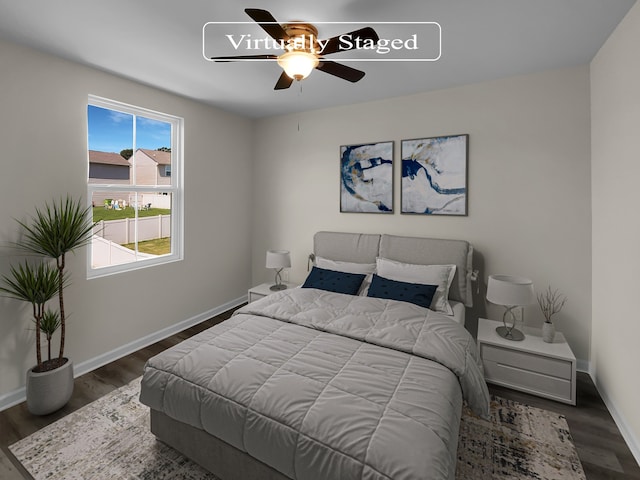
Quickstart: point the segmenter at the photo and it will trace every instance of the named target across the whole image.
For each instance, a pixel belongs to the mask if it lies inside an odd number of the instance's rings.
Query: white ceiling
[[[0,38],[22,44],[251,117],[259,117],[373,100],[478,82],[509,76],[588,63],[635,2],[630,0],[319,0],[312,2],[274,0],[242,2],[223,0],[0,0]],[[258,8],[270,11],[279,22],[298,20],[310,22],[438,22],[442,29],[442,55],[436,62],[354,62],[347,65],[366,71],[366,75],[360,82],[353,84],[316,70],[302,83],[302,92],[296,83],[289,90],[274,91],[273,87],[281,72],[275,62],[213,63],[203,57],[203,26],[208,22],[251,22],[243,8]],[[317,24],[322,39],[363,27],[355,23],[351,25]],[[229,55],[224,38],[207,35],[206,54],[211,55]],[[373,25],[382,38],[394,36],[394,25]],[[257,38],[266,36],[257,25],[237,26]],[[344,52],[330,56],[337,61],[350,55]],[[399,36],[407,32],[398,26],[395,32]],[[220,53],[215,52],[219,41]]]

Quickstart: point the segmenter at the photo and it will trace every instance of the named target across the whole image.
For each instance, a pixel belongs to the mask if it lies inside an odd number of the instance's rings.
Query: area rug
[[[586,478],[569,430],[565,417],[559,414],[498,397],[493,395],[490,410],[491,420],[483,420],[465,408],[461,422],[458,449],[458,460],[455,480],[490,479],[584,480]]]
[[[140,378],[8,447],[35,480],[103,480],[125,479],[148,480],[178,479],[185,480],[216,480],[215,476],[207,472],[172,449],[157,441],[150,432],[148,408],[138,402]],[[467,410],[463,414],[460,431],[456,480],[498,479],[583,480],[585,477],[565,419],[560,415],[493,396],[491,407],[491,421],[480,419]]]

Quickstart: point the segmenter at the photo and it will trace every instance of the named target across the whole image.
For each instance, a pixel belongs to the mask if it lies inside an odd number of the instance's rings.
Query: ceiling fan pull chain
[[[302,90],[303,89],[302,82],[300,81],[296,82],[298,83],[300,88],[298,94],[298,103],[300,103],[301,102]],[[298,111],[298,120],[297,131],[300,132],[300,111]]]

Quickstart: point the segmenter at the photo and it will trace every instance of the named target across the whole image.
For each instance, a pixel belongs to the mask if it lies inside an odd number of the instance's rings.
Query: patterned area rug
[[[179,479],[188,480],[216,480],[215,476],[207,472],[172,449],[157,441],[149,431],[149,409],[138,402],[140,378],[136,380],[12,445],[10,450],[35,479],[62,480],[138,479],[145,480]],[[564,417],[550,412],[494,397],[491,408],[492,421],[483,420],[466,411],[463,415],[460,431],[456,480],[499,479],[544,479],[583,480],[585,477]]]
[[[466,409],[463,413],[460,429],[456,480],[489,479],[585,480],[586,478],[564,416],[551,412],[494,396],[491,402],[491,421],[481,419]]]

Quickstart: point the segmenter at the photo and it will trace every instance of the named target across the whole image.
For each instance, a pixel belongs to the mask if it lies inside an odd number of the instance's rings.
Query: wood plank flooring
[[[566,417],[588,480],[640,480],[640,468],[631,453],[590,378],[587,374],[578,373],[577,406],[574,407],[496,386],[490,386],[491,393],[530,405],[560,413]],[[29,414],[24,403],[0,412],[0,480],[19,480],[32,478],[9,453],[8,446],[136,378],[142,374],[144,365],[148,358],[211,326],[227,319],[234,311],[229,311],[93,371],[76,379],[74,393],[68,405],[56,413],[41,418]]]

